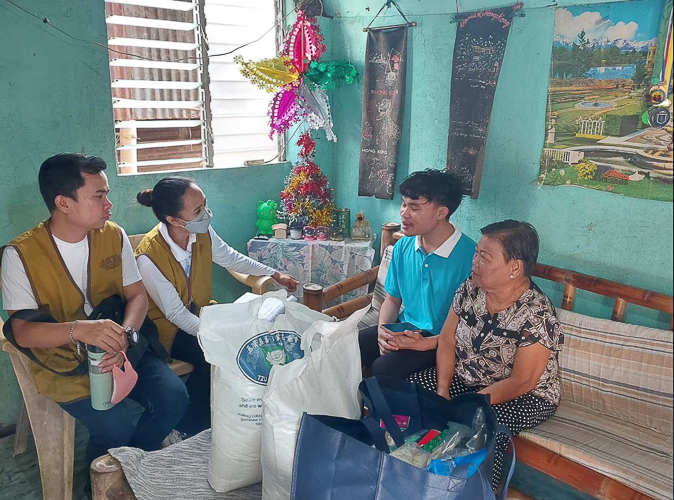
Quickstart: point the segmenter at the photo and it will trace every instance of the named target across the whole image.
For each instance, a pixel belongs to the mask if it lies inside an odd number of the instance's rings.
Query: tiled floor
[[[0,500],[35,500],[42,499],[40,478],[35,447],[31,438],[29,441],[28,448],[25,453],[16,457],[12,457],[14,435],[0,439]],[[86,429],[78,426],[76,431],[74,477],[73,500],[87,500],[84,491],[86,468],[84,456],[88,435]]]
[[[0,500],[38,500],[42,498],[39,472],[34,444],[30,440],[27,452],[15,458],[12,457],[13,441],[13,435],[0,440]],[[513,487],[525,494],[527,499],[540,500],[593,500],[592,497],[579,493],[571,488],[556,481],[525,466],[518,465],[513,480]],[[86,500],[83,490],[86,476],[86,465],[83,458],[88,436],[85,428],[78,426],[76,433],[74,493],[73,500]],[[514,499],[521,498],[514,493],[510,498]]]

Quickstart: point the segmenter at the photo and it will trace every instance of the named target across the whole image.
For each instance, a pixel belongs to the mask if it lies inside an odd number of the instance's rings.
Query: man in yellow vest
[[[40,323],[12,320],[15,339],[20,346],[31,349],[40,362],[58,372],[70,372],[86,358],[85,344],[99,347],[106,352],[100,367],[106,372],[123,365],[128,335],[141,327],[148,311],[148,302],[130,243],[124,230],[110,221],[112,204],[108,198],[109,186],[105,173],[106,163],[99,157],[76,154],[59,154],[45,161],[39,171],[39,188],[52,216],[2,248],[3,305],[10,315],[19,310],[40,310],[48,312],[58,323]],[[138,382],[129,397],[142,405],[146,410],[134,427],[134,413],[125,401],[106,411],[94,410],[91,405],[88,376],[61,376],[36,364],[32,364],[32,373],[38,392],[53,400],[87,427],[91,435],[86,455],[89,463],[110,448],[129,445],[148,450],[158,449],[162,441],[181,419],[188,405],[188,398],[184,383],[148,349],[137,364]],[[112,295],[122,296],[127,304],[122,325],[108,320],[86,320],[98,303]]]

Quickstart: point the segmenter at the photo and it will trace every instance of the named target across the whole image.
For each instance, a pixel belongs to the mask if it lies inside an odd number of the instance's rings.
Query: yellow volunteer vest
[[[193,244],[190,276],[187,276],[183,268],[173,255],[169,246],[159,231],[158,225],[147,233],[135,251],[136,257],[143,255],[149,258],[165,277],[176,289],[184,305],[198,316],[200,308],[210,304],[212,292],[212,245],[209,233],[197,234],[196,242]],[[177,326],[170,322],[152,299],[148,296],[149,304],[149,310],[148,315],[154,322],[158,328],[160,340],[170,354],[173,341],[178,330]]]
[[[60,323],[86,319],[84,308],[85,297],[74,282],[63,261],[49,229],[49,221],[44,221],[34,228],[21,235],[7,245],[16,249],[22,260],[36,300],[41,310],[47,311]],[[104,299],[115,294],[123,297],[122,258],[122,238],[120,228],[112,222],[107,222],[104,229],[89,232],[88,293],[89,303],[94,307]],[[65,377],[57,375],[32,362],[31,371],[39,393],[59,403],[69,402],[90,396],[88,375],[77,377]],[[75,344],[69,343],[60,347],[31,350],[39,360],[56,371],[67,372],[75,368],[86,356],[85,350],[78,356]]]

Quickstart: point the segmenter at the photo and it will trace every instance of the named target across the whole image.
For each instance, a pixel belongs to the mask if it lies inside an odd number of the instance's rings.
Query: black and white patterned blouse
[[[484,388],[509,377],[512,371],[517,349],[539,343],[551,350],[547,366],[536,387],[530,394],[546,399],[554,404],[559,404],[560,396],[560,386],[558,374],[558,356],[563,344],[564,336],[553,305],[545,294],[532,281],[529,289],[508,309],[497,313],[492,317],[487,310],[486,292],[473,284],[471,275],[457,290],[452,307],[460,319],[456,333],[456,357],[455,372],[467,386]]]

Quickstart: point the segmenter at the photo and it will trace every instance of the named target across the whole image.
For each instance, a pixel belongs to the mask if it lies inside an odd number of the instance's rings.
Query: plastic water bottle
[[[96,410],[107,410],[113,408],[115,405],[111,403],[113,388],[113,377],[111,372],[104,373],[99,366],[102,359],[105,354],[104,350],[92,345],[87,345],[87,349],[89,369],[89,375],[91,399],[92,407]]]

